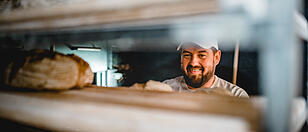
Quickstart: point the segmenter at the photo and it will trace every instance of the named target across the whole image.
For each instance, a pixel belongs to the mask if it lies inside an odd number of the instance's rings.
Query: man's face
[[[219,50],[215,53],[210,49],[205,49],[200,47],[196,45],[192,46],[184,46],[181,55],[181,66],[182,70],[184,73],[184,77],[187,84],[192,87],[197,88],[201,87],[202,86],[206,83],[213,77],[215,70],[216,66],[219,62],[220,61],[221,51]]]

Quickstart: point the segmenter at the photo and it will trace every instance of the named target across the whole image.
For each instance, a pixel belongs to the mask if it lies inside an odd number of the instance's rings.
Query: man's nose
[[[190,65],[194,66],[198,66],[199,65],[199,61],[198,57],[194,56],[193,56],[190,61]]]

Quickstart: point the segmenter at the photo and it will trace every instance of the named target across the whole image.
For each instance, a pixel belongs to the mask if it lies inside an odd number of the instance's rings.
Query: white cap
[[[217,40],[197,40],[195,41],[191,41],[183,42],[178,46],[177,51],[179,51],[182,47],[184,45],[194,44],[199,46],[205,49],[216,48],[218,51],[218,44]]]

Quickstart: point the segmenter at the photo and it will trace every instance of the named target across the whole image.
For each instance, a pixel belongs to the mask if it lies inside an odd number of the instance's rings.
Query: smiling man
[[[163,81],[165,83],[172,87],[173,91],[186,92],[193,92],[212,89],[215,88],[222,88],[230,92],[233,96],[242,97],[249,97],[245,90],[231,83],[216,76],[215,73],[216,66],[219,64],[221,56],[221,50],[218,49],[218,44],[216,40],[202,40],[204,41],[187,42],[180,44],[177,50],[181,53],[181,67],[183,75],[175,78]]]

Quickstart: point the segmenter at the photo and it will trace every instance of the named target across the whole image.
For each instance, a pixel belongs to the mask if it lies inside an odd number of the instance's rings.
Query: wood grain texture
[[[57,92],[34,92],[0,91],[0,117],[44,129],[56,131],[149,131],[154,131],[158,129],[165,131],[183,131],[188,129],[196,131],[212,130],[221,131],[225,130],[232,131],[259,131],[261,127],[260,124],[260,110],[254,106],[249,99],[234,98],[234,97],[215,96],[193,93],[182,93],[151,91],[136,90],[125,88],[109,88],[93,86],[88,88]],[[191,126],[187,128],[187,123]]]
[[[166,18],[170,19],[183,16],[188,16],[218,12],[218,4],[216,0],[169,0],[147,1],[135,0],[133,1],[121,0],[116,2],[108,1],[92,1],[88,3],[76,4],[61,6],[56,6],[48,8],[39,8],[18,10],[8,14],[4,14],[0,15],[0,31],[9,31],[46,30],[77,27],[99,25],[104,26],[102,25],[108,24],[109,28],[113,24],[120,23],[124,23],[134,21],[140,21]]]

